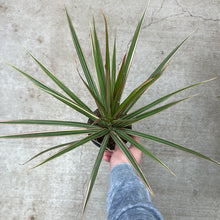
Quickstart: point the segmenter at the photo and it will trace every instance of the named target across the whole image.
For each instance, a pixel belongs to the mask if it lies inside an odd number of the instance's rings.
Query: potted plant
[[[153,193],[141,169],[126,146],[126,142],[131,143],[152,159],[156,161],[171,173],[175,175],[164,163],[155,156],[146,148],[137,142],[131,137],[132,135],[148,139],[194,155],[219,165],[220,163],[200,153],[169,141],[132,129],[132,124],[163,111],[179,103],[194,96],[179,99],[165,104],[161,104],[171,97],[185,90],[212,80],[211,79],[193,84],[168,94],[150,103],[144,105],[140,108],[132,112],[132,108],[149,87],[164,73],[171,59],[177,51],[191,35],[187,36],[180,44],[175,47],[147,79],[137,87],[122,101],[122,97],[135,49],[137,41],[147,8],[147,5],[138,23],[128,51],[124,56],[118,72],[116,69],[116,36],[114,41],[112,57],[110,59],[109,38],[107,21],[103,11],[102,14],[104,19],[105,29],[105,38],[106,42],[105,49],[105,59],[102,57],[94,19],[93,24],[90,28],[92,53],[97,77],[97,86],[88,67],[75,31],[66,8],[65,9],[68,22],[76,51],[83,70],[84,76],[79,75],[83,83],[88,90],[97,105],[97,109],[92,109],[78,97],[68,88],[38,60],[28,51],[27,52],[48,76],[52,80],[61,88],[65,95],[47,86],[8,62],[7,63],[12,67],[34,83],[37,87],[87,117],[88,121],[83,122],[48,120],[24,120],[2,121],[0,123],[11,124],[25,124],[48,125],[69,126],[75,129],[40,132],[0,136],[0,138],[26,138],[45,137],[69,135],[85,134],[84,138],[55,146],[47,149],[30,158],[27,162],[49,151],[57,149],[60,150],[32,168],[37,167],[74,149],[90,141],[94,141],[100,148],[91,175],[83,207],[82,214],[84,214],[97,174],[105,150],[114,150],[115,144],[119,147],[126,156],[150,192]]]

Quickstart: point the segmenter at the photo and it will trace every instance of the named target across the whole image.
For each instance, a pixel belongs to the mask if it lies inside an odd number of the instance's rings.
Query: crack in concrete
[[[146,25],[143,27],[146,28],[152,25],[153,24],[155,24],[160,23],[160,22],[173,17],[177,17],[184,14],[184,12],[171,15],[167,16],[156,21],[154,21],[154,16],[159,13],[162,9],[164,5],[165,1],[166,0],[162,0],[161,5],[159,9],[154,11],[152,14],[151,19],[150,17],[150,22]]]
[[[159,13],[163,7],[165,0],[163,0],[160,7],[157,11],[156,13]]]
[[[195,18],[199,18],[205,21],[212,21],[216,22],[220,21],[220,19],[207,18],[199,15],[195,15],[191,13],[188,9],[183,7],[178,1],[179,0],[175,0],[176,3],[178,7],[180,7],[182,11],[183,12],[167,16],[163,18],[159,19],[156,21],[154,21],[154,16],[160,12],[163,8],[164,4],[166,0],[162,0],[161,4],[159,9],[152,12],[152,14],[150,18],[150,22],[146,25],[145,25],[141,28],[147,28],[152,25],[155,24],[159,23],[167,19],[177,17],[185,14],[186,13],[191,17]],[[127,53],[130,47],[130,45],[132,41],[132,38],[128,43],[126,53]]]
[[[159,13],[162,9],[164,5],[165,0],[162,0],[160,8],[157,10],[153,11],[152,15],[151,15],[149,24],[141,26],[143,27],[141,28],[145,28],[151,26],[152,24],[159,23],[159,22],[164,20],[170,17],[174,17],[179,15],[181,14],[177,14],[169,16],[168,16],[159,20],[155,22],[153,21],[154,19],[154,15]],[[126,53],[127,54],[131,44],[132,40],[132,39],[128,42],[127,46]]]
[[[191,17],[195,18],[199,18],[205,21],[213,21],[215,22],[218,21],[216,22],[220,21],[220,19],[208,18],[204,17],[200,15],[195,15],[193,14],[186,8],[179,3],[178,0],[175,0],[175,1],[177,5],[178,6],[179,6],[184,13],[186,13]]]
[[[142,27],[145,28],[146,28],[154,24],[160,23],[161,22],[167,19],[180,16],[181,15],[183,15],[183,13],[176,13],[178,14],[174,14],[160,19],[156,21],[155,22],[153,17],[151,17],[151,21],[146,25]]]

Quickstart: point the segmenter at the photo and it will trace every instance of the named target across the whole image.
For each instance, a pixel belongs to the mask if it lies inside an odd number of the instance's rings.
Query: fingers
[[[129,150],[135,158],[140,164],[141,160],[142,151],[141,151],[133,145],[131,144],[130,148],[129,149]],[[138,137],[136,136],[132,136],[133,139],[138,143],[140,143],[140,141]]]
[[[113,164],[114,161],[129,162],[125,155],[122,152],[120,148],[116,145],[115,144],[115,149],[114,151],[110,151],[106,150],[103,155],[103,160],[104,160]],[[129,149],[130,152],[134,157],[139,164],[140,164],[141,160],[141,156],[142,152],[137,148],[133,145],[131,145]],[[132,136],[133,139],[138,143],[140,143],[139,138],[135,136]]]
[[[136,142],[140,143],[140,141],[138,137],[136,136],[131,136]],[[132,144],[132,146],[133,146],[133,145]]]
[[[111,156],[112,156],[112,152],[111,152],[107,150],[106,150],[103,155],[103,160],[107,161],[105,162],[110,162]]]

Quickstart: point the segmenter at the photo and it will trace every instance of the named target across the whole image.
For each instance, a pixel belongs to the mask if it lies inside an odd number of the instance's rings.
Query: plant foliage
[[[41,152],[30,159],[27,162],[49,151],[56,149],[61,149],[35,167],[39,166],[72,150],[90,141],[103,136],[104,138],[101,144],[99,152],[93,168],[86,195],[82,213],[83,215],[93,187],[104,152],[107,148],[107,144],[111,137],[126,156],[150,192],[152,193],[150,186],[139,166],[125,144],[123,140],[125,140],[139,149],[145,154],[157,162],[170,172],[174,174],[163,162],[143,146],[135,141],[131,136],[137,136],[175,148],[207,160],[219,165],[220,163],[193,150],[184,147],[161,138],[127,128],[127,126],[163,111],[191,97],[188,97],[170,102],[159,107],[156,106],[172,96],[185,90],[212,80],[212,79],[190,85],[166,95],[134,111],[130,111],[133,106],[150,86],[164,73],[171,59],[177,51],[191,35],[185,38],[180,44],[175,47],[148,78],[138,86],[123,100],[121,100],[125,86],[141,27],[146,13],[147,7],[146,7],[138,23],[129,48],[122,61],[117,75],[116,72],[116,38],[115,36],[112,56],[110,60],[108,26],[106,18],[102,11],[105,27],[106,50],[105,58],[102,57],[99,41],[96,30],[95,21],[93,16],[93,25],[90,27],[92,52],[97,79],[97,84],[94,80],[88,67],[77,36],[66,8],[65,10],[74,45],[84,74],[85,80],[80,74],[80,77],[96,103],[100,116],[97,116],[92,109],[88,106],[68,88],[38,60],[28,51],[27,52],[40,67],[47,76],[57,84],[57,86],[65,93],[61,93],[47,86],[23,71],[9,63],[8,64],[28,79],[32,81],[37,87],[92,120],[93,124],[69,121],[43,120],[24,120],[2,121],[0,123],[18,124],[55,125],[64,126],[68,126],[72,129],[55,131],[39,132],[0,136],[0,138],[24,138],[45,137],[80,134],[87,134],[84,138],[52,147]]]

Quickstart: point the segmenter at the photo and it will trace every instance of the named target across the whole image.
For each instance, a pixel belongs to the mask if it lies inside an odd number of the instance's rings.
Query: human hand
[[[110,164],[110,169],[111,169],[116,165],[122,163],[129,163],[129,160],[127,158],[117,145],[115,146],[115,150],[111,151],[107,151],[107,150],[104,152],[103,159]],[[141,161],[141,158],[142,152],[134,146],[132,144],[129,149],[130,152],[133,156],[137,162],[139,165]],[[138,138],[139,137],[133,136],[132,137],[135,141],[139,143],[140,142]]]

